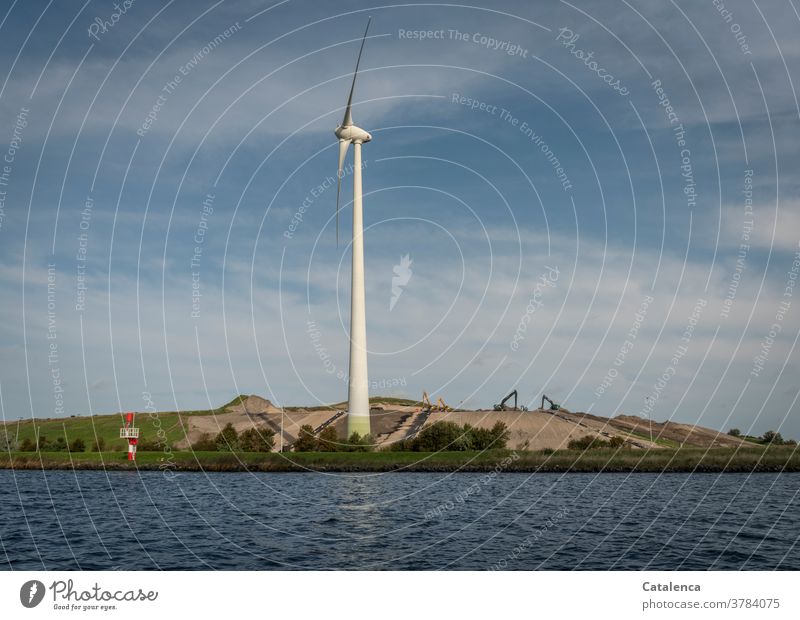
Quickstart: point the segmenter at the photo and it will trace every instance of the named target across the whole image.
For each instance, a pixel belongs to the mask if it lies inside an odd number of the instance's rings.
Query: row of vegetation
[[[205,434],[191,446],[194,451],[247,452],[269,452],[275,447],[275,432],[265,427],[247,429],[240,434],[230,422],[215,436]]]
[[[397,442],[383,449],[384,451],[403,452],[480,451],[505,448],[509,437],[508,429],[504,423],[498,422],[490,429],[474,427],[468,424],[462,426],[452,422],[439,421],[422,429],[414,438]],[[271,452],[275,446],[275,432],[267,427],[251,428],[240,433],[229,423],[216,435],[207,434],[191,445],[194,452]],[[16,443],[5,437],[0,437],[0,450],[4,452],[80,452],[126,451],[125,443],[113,442],[109,446],[102,435],[87,444],[81,437],[68,441],[62,436],[50,441],[44,433],[35,438],[27,437]],[[371,452],[375,449],[373,437],[369,435],[362,437],[356,433],[347,438],[340,438],[332,426],[324,429],[316,436],[311,425],[303,425],[294,444],[290,447],[296,452]],[[623,437],[602,438],[588,435],[568,442],[568,449],[581,451],[624,448],[627,444]],[[743,435],[740,430],[733,428],[727,434],[766,446],[795,446],[796,440],[785,440],[777,431],[768,431],[759,437]],[[161,452],[168,444],[151,440],[140,440],[138,446],[139,452]]]
[[[391,451],[429,452],[448,451],[479,451],[505,448],[510,435],[506,425],[499,421],[490,429],[475,427],[468,424],[461,426],[452,422],[439,421],[422,429],[414,438],[396,442],[387,448]]]
[[[85,452],[87,449],[87,443],[81,438],[76,438],[69,442],[63,437],[58,437],[51,442],[46,435],[40,435],[36,441],[26,437],[15,446],[15,443],[6,441],[0,448],[10,451],[33,452]],[[103,438],[100,438],[91,443],[91,447],[94,452],[101,452],[105,447],[105,442]]]
[[[184,471],[229,472],[237,471],[282,472],[294,471],[351,472],[380,472],[403,471],[430,472],[649,472],[653,473],[672,472],[800,472],[800,452],[790,446],[753,446],[731,448],[685,448],[642,451],[613,449],[512,451],[508,450],[422,452],[375,451],[371,453],[357,452],[328,452],[254,453],[221,451],[201,452],[180,451],[172,453],[168,463],[163,454],[148,452],[141,453],[135,462],[128,462],[121,453],[87,453],[73,454],[45,452],[36,454],[16,452],[0,454],[0,468],[27,469],[67,469]]]
[[[733,428],[728,431],[728,435],[764,445],[798,445],[795,439],[784,439],[780,433],[776,431],[770,430],[766,432],[760,437],[748,435],[743,435],[740,429],[736,428]]]
[[[624,438],[619,436],[614,436],[607,440],[602,439],[596,436],[587,435],[578,439],[574,439],[568,442],[568,448],[572,450],[582,450],[601,449],[605,448],[616,449],[624,447],[626,443]]]

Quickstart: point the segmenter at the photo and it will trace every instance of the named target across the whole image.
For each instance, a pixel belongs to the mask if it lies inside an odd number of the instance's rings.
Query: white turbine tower
[[[348,437],[356,431],[362,437],[370,433],[365,297],[362,190],[361,145],[369,141],[373,138],[369,133],[353,124],[351,109],[354,89],[359,65],[371,19],[370,17],[363,37],[343,120],[340,126],[336,129],[335,134],[339,140],[338,179],[336,213],[336,232],[338,245],[339,213],[339,198],[344,161],[350,144],[354,144],[354,155],[353,178],[354,182],[353,203],[353,223],[351,289],[350,346],[347,431]]]

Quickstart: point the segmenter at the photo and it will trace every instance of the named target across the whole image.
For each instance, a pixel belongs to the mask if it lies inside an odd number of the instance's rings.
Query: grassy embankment
[[[107,415],[79,416],[64,418],[43,418],[32,420],[9,421],[0,427],[0,434],[5,430],[9,439],[16,443],[21,443],[27,439],[35,443],[37,436],[45,436],[50,443],[60,437],[69,443],[78,438],[83,440],[88,450],[92,449],[97,439],[101,439],[105,451],[123,453],[127,451],[127,441],[119,438],[120,428],[123,424],[123,415],[118,413]],[[140,429],[140,444],[154,443],[172,445],[186,438],[182,418],[189,416],[206,416],[223,414],[228,407],[239,404],[247,396],[239,396],[215,409],[173,412],[138,412],[136,418],[136,424]],[[383,397],[370,398],[370,404],[409,405],[419,404],[411,400]],[[305,408],[309,411],[341,409],[346,403],[338,403],[333,405]],[[158,438],[159,429],[164,431],[166,438]],[[302,409],[298,407],[287,407],[286,412]]]
[[[123,424],[123,414],[79,416],[64,418],[39,418],[32,420],[9,421],[0,428],[5,430],[9,440],[21,443],[27,439],[35,443],[37,437],[45,436],[50,443],[60,437],[65,439],[67,444],[80,437],[90,450],[97,438],[104,442],[104,450],[123,453],[127,451],[127,441],[119,438],[120,429]],[[227,407],[240,403],[243,396],[238,397],[216,409],[194,411],[137,413],[136,424],[140,429],[140,443],[159,441],[158,432],[161,428],[166,435],[166,440],[160,439],[161,444],[165,442],[170,445],[185,438],[185,433],[180,418],[188,416],[203,416],[223,413]]]
[[[325,453],[318,452],[277,454],[271,453],[173,452],[170,456],[157,452],[139,452],[136,463],[129,463],[121,452],[90,452],[70,454],[64,452],[46,453],[19,452],[0,454],[0,468],[27,469],[76,469],[210,471],[214,472],[237,471],[285,472],[290,471],[365,472],[413,471],[424,472],[480,471],[541,472],[759,472],[800,471],[800,454],[795,447],[749,447],[742,449],[721,448],[707,449],[699,448],[661,449],[648,451],[599,449],[586,451],[560,450],[556,452],[496,450],[481,452],[450,452],[428,453],[417,452]]]

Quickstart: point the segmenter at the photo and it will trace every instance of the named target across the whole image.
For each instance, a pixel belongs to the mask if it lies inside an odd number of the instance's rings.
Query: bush
[[[625,438],[618,436],[613,436],[608,442],[609,448],[618,448],[622,447],[625,443]]]
[[[328,426],[321,431],[318,438],[318,445],[317,449],[322,452],[335,452],[343,448],[334,427],[332,426]]]
[[[371,452],[374,448],[374,440],[372,435],[368,434],[362,437],[356,431],[348,438],[345,450],[352,452]]]
[[[36,446],[33,441],[29,438],[24,438],[19,447],[20,451],[28,452],[32,452],[36,451]]]
[[[47,451],[66,451],[67,447],[67,443],[65,438],[60,436],[52,443],[47,446]],[[44,448],[41,449],[44,450]]]
[[[736,428],[733,428],[729,430],[727,434],[734,437],[740,437],[741,433],[740,429]]]
[[[251,428],[243,432],[239,437],[239,446],[242,451],[247,452],[270,452],[275,444],[275,432],[268,428],[263,427],[261,428]]]
[[[231,423],[228,423],[216,437],[215,440],[216,446],[218,451],[232,451],[238,449],[239,445],[239,437],[238,433]]]
[[[85,442],[80,438],[76,438],[69,444],[69,448],[71,452],[85,452],[86,448]]]
[[[102,452],[105,448],[105,439],[102,437],[97,437],[94,441],[92,445],[92,450],[95,452]]]
[[[217,444],[215,439],[209,433],[205,433],[195,442],[191,446],[192,451],[217,451]]]
[[[299,430],[298,437],[294,444],[294,451],[301,452],[316,451],[318,446],[318,440],[314,435],[313,428],[309,425],[302,425]]]
[[[625,444],[625,438],[617,436],[611,438],[607,441],[595,436],[587,435],[577,439],[571,440],[568,444],[568,448],[572,450],[583,450],[607,448],[622,448]]]
[[[775,431],[770,430],[764,433],[760,439],[764,444],[782,445],[785,443],[780,433]]]
[[[431,452],[436,451],[451,451],[484,450],[496,448],[505,448],[510,435],[506,425],[502,422],[497,422],[491,429],[479,428],[466,424],[462,427],[452,422],[440,421],[424,428],[414,439],[403,442],[395,449]]]
[[[5,436],[0,436],[0,452],[18,451],[18,446],[16,441],[8,436],[8,434],[3,435]]]

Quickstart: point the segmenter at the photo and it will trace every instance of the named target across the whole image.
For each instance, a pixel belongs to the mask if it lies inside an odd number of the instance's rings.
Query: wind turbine
[[[344,161],[350,144],[354,144],[353,189],[353,223],[351,285],[350,349],[349,370],[347,430],[348,437],[355,432],[362,436],[370,434],[366,325],[364,266],[361,145],[372,140],[372,135],[353,124],[351,109],[354,90],[359,65],[371,19],[369,18],[362,40],[343,120],[340,126],[334,132],[339,141],[338,178],[336,212],[336,227],[337,245],[339,234],[339,200]]]

